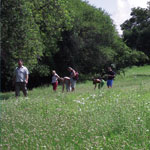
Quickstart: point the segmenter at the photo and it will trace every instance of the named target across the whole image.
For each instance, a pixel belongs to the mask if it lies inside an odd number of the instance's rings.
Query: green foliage
[[[11,0],[12,1],[2,1],[2,17],[1,21],[2,29],[2,60],[1,58],[3,70],[2,71],[2,81],[4,85],[4,87],[8,86],[8,82],[12,80],[13,71],[15,68],[17,59],[22,58],[29,69],[31,73],[34,67],[36,63],[37,65],[37,56],[42,56],[43,45],[40,36],[39,28],[37,24],[35,23],[32,12],[33,6],[29,1],[20,0],[16,0],[15,2]]]
[[[131,17],[130,19],[125,21],[121,26],[121,27],[123,31],[123,38],[127,45],[132,48],[137,50],[140,51],[144,52],[149,58],[150,56],[150,50],[149,52],[150,46],[150,15],[149,2],[148,5],[147,9],[138,7],[139,8],[133,8],[131,13]]]
[[[39,64],[43,69],[39,71],[40,76],[46,74],[44,75],[48,76],[53,68],[55,68],[54,56],[59,50],[57,43],[62,40],[61,34],[64,30],[68,30],[72,28],[72,19],[69,12],[66,7],[67,1],[65,0],[50,0],[46,1],[36,0],[38,1],[34,1],[33,3],[35,7],[34,14],[34,18],[40,29],[40,33],[43,43],[45,47],[43,51],[43,57],[40,57],[40,63],[36,66],[35,70],[39,68]],[[46,67],[43,67],[41,66],[45,66]]]
[[[115,32],[115,29],[110,18],[105,12],[100,9],[95,8],[89,5],[85,2],[69,0],[69,9],[73,10],[73,12],[78,12],[74,14],[73,13],[74,22],[72,30],[63,32],[62,37],[62,42],[59,43],[60,50],[56,56],[56,62],[61,61],[61,64],[65,64],[62,66],[57,65],[60,71],[64,66],[63,70],[65,69],[68,64],[72,66],[76,69],[83,73],[96,72],[97,72],[102,68],[109,63],[110,63],[110,58],[111,60],[113,59],[108,57],[113,55],[113,51],[111,47],[113,40]],[[65,56],[64,54],[66,51],[67,55]],[[103,57],[104,52],[105,53],[105,57]],[[112,54],[109,54],[111,50]]]
[[[128,67],[126,66],[132,66],[134,64],[139,64],[137,63],[142,62],[144,63],[150,59],[142,52],[136,51],[129,48],[126,44],[122,42],[122,39],[117,39],[119,40],[115,40],[113,44],[113,49],[114,49],[116,53],[114,58],[114,62],[116,65],[119,71],[120,68]]]

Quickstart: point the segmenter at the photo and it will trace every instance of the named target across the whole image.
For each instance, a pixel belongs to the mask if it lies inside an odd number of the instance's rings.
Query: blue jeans
[[[108,87],[112,87],[113,83],[113,80],[107,80],[107,85]]]

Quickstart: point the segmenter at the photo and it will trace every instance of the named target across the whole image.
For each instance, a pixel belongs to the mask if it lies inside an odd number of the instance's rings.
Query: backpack
[[[74,80],[78,80],[79,78],[79,73],[77,72],[75,72],[75,76],[73,78]]]

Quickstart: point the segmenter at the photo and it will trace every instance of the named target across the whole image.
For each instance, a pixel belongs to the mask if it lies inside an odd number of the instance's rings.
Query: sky
[[[122,35],[122,32],[120,26],[123,22],[130,18],[131,8],[136,7],[146,8],[147,6],[147,2],[150,1],[150,0],[86,0],[89,4],[94,6],[98,8],[101,8],[107,12],[113,20],[113,21],[116,26],[116,28],[120,35],[121,33]]]

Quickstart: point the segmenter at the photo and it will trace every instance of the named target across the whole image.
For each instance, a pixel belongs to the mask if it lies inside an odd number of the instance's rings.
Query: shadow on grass
[[[142,77],[150,77],[150,75],[148,74],[136,74],[133,76]]]
[[[0,100],[8,100],[9,98],[14,96],[14,94],[12,93],[0,93]]]

